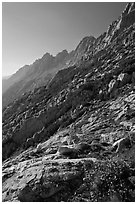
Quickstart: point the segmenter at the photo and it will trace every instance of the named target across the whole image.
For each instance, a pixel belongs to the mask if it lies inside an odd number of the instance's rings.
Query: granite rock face
[[[93,37],[87,37],[82,40],[72,55],[68,64],[68,68],[60,70],[50,82],[49,84],[33,90],[33,91],[24,93],[22,97],[17,99],[3,109],[3,126],[2,130],[3,134],[2,140],[3,176],[2,180],[3,184],[3,201],[38,202],[59,202],[63,201],[68,202],[128,202],[135,201],[135,48],[135,31],[134,16],[135,10],[134,3],[129,3],[119,18],[111,24],[106,33],[96,39]],[[57,58],[57,63],[66,55],[66,51],[63,51],[63,56],[59,54]],[[45,55],[44,58],[51,58],[50,55]]]

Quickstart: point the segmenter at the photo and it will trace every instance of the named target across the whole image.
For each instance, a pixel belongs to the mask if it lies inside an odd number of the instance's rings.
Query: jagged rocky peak
[[[76,50],[80,51],[81,50],[82,51],[86,49],[89,45],[93,44],[93,42],[94,42],[96,38],[92,36],[87,36],[83,38],[80,42],[76,49]]]
[[[42,57],[35,60],[32,64],[32,65],[36,65],[43,61],[48,61],[48,60],[53,58],[53,57],[50,53],[46,52],[48,53],[45,53]]]
[[[54,62],[55,61],[57,63],[61,63],[62,61],[63,60],[67,57],[69,53],[68,52],[67,50],[64,50],[60,52],[55,56],[54,56],[51,54],[47,52],[47,53],[42,56],[42,58],[38,59],[34,62],[36,64],[42,62],[40,61],[46,62],[50,62],[48,61]]]
[[[58,53],[55,57],[57,61],[61,61],[67,57],[68,55],[68,51],[66,49]]]
[[[84,42],[94,41],[96,38],[95,37],[91,35],[92,36],[87,36],[82,39],[80,43],[81,44],[86,43]]]
[[[105,34],[101,34],[97,39],[93,36],[88,36],[83,38],[77,47],[74,54],[73,63],[74,64],[81,59],[87,60],[89,55],[90,56],[91,56],[97,52],[95,51],[98,51],[104,48],[112,42],[124,29],[126,29],[135,23],[135,3],[128,3],[126,7],[122,13],[117,20],[113,21],[109,26],[106,32],[103,33]],[[93,46],[97,48],[94,51]]]
[[[135,3],[128,3],[125,9],[122,13],[117,20],[113,21],[108,27],[107,31],[100,35],[95,41],[94,45],[95,49],[94,50],[94,54],[100,50],[104,49],[106,47],[112,43],[115,40],[119,38],[120,40],[121,36],[120,38],[121,33],[123,35],[124,31],[125,33],[128,28],[129,30],[129,27],[134,26],[135,20]]]
[[[87,59],[88,54],[92,48],[94,43],[95,43],[96,39],[95,37],[91,36],[86,36],[88,37],[84,37],[80,42],[76,48],[73,55],[70,65],[78,64],[81,60],[83,60]]]
[[[45,53],[41,59],[44,60],[48,60],[53,58],[53,56],[49,53],[47,51],[46,55]]]
[[[128,26],[132,25],[135,21],[135,3],[128,3],[125,9],[122,13],[120,17],[120,19],[118,23],[117,27],[122,30],[127,28]]]
[[[56,57],[62,55],[67,55],[68,53],[69,52],[65,49],[63,50],[56,55]]]
[[[119,18],[117,18],[119,19],[113,22],[112,23],[109,27],[107,32],[106,36],[110,35],[113,36],[117,33],[115,32],[121,32],[129,26],[133,24],[135,22],[135,18],[134,14],[135,10],[135,3],[128,3],[126,7]]]
[[[135,3],[134,2],[132,3],[128,3],[126,7],[122,13],[122,16],[126,16],[128,14],[133,11],[135,11]]]

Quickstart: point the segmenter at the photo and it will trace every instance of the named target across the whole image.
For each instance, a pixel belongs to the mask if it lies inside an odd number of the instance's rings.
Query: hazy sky
[[[97,37],[104,32],[112,21],[117,19],[120,15],[128,2],[106,3],[80,2],[74,3],[76,2],[53,2],[32,3],[23,2],[25,3],[14,2],[16,3],[8,2],[3,2],[2,5],[2,74],[3,76],[12,74],[13,73],[22,66],[26,64],[30,64],[38,58],[40,58],[47,52],[56,55],[60,51],[66,49],[69,51],[75,49],[79,42],[83,37],[92,35]]]

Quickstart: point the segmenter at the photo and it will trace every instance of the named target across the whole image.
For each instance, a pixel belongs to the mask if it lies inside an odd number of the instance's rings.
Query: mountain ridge
[[[102,34],[97,38],[90,36],[84,37],[80,42],[76,48],[75,51],[72,51],[69,53],[65,50],[64,50],[56,55],[54,58],[56,58],[56,59],[62,54],[70,54],[73,52],[72,56],[65,62],[58,68],[60,69],[75,65],[76,64],[82,59],[82,60],[86,60],[89,58],[91,58],[93,53],[97,52],[101,49],[103,49],[113,40],[112,37],[115,38],[115,36],[117,36],[119,31],[122,32],[122,25],[125,29],[127,25],[128,27],[128,22],[131,23],[129,19],[131,18],[131,20],[133,19],[132,16],[134,13],[135,8],[134,4],[130,3],[132,4],[129,3],[124,10],[118,19],[118,20],[113,21],[108,28],[107,32],[105,32]],[[16,72],[16,73],[12,75],[13,77],[7,81],[6,82],[6,86],[3,82],[3,92],[4,92],[10,88],[10,86],[13,86],[13,90],[14,88],[13,84],[23,79],[24,74],[21,71],[22,78],[17,76],[17,79],[14,79],[17,74],[19,74],[20,71],[27,66],[31,66],[35,65],[39,66],[38,62],[42,63],[41,62],[41,60],[43,61],[44,57],[46,60],[50,60],[52,61],[53,56],[51,54],[47,53],[43,55],[42,58],[35,60],[34,64],[22,66],[24,67],[20,69]],[[4,106],[8,104],[8,103],[12,101],[10,99],[11,97],[10,96],[6,97],[5,94],[4,93],[3,98],[5,98],[3,101]],[[12,98],[16,99],[18,97],[16,96]],[[55,65],[52,66],[56,67],[57,66],[55,62]],[[51,74],[52,75],[51,78],[56,74]],[[47,69],[50,69],[50,67],[47,66]],[[94,47],[96,47],[96,50],[94,50]],[[11,92],[12,92],[12,90],[8,91]],[[28,90],[24,90],[24,92],[26,91]],[[7,102],[7,103],[5,102],[6,100]]]
[[[14,74],[8,79],[6,80],[6,84],[3,84],[3,98],[2,96],[3,107],[7,105],[18,97],[22,97],[20,96],[27,91],[35,90],[33,89],[40,86],[42,86],[45,82],[45,84],[49,82],[49,81],[52,77],[57,71],[57,70],[62,68],[69,59],[69,54],[67,51],[63,50],[63,51],[59,53],[54,57],[48,53],[42,56],[42,58],[36,60],[30,65],[26,65],[21,68]],[[23,88],[24,84],[26,88],[24,90]]]
[[[35,88],[29,92],[25,92],[22,96],[3,108],[2,123],[2,148],[3,170],[3,201],[38,202],[58,202],[62,201],[67,202],[131,202],[135,201],[135,22],[135,10],[134,3],[129,3],[121,15],[118,20],[114,21],[107,31],[96,39],[92,37],[87,37],[80,43],[72,54],[72,58],[68,59],[65,69],[61,69],[43,86]]]

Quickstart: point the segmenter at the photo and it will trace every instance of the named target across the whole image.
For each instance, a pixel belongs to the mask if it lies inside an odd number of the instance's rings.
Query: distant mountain
[[[7,84],[7,80],[12,76],[2,76],[2,93],[6,91]]]
[[[79,44],[75,50],[68,53],[67,50],[62,50],[64,51],[60,52],[54,57],[48,53],[47,53],[41,58],[36,60],[33,64],[29,65],[26,65],[21,68],[7,80],[3,82],[3,86],[2,88],[3,94],[2,99],[3,107],[4,107],[19,97],[26,92],[33,91],[34,89],[44,85],[48,84],[58,71],[60,70],[76,64],[81,61],[81,60],[86,58],[86,54],[90,47],[92,47],[95,40],[94,36],[84,37],[83,39]]]
[[[24,66],[18,70],[15,74],[11,75],[9,78],[5,79],[3,84],[2,85],[2,89],[3,93],[7,91],[9,87],[10,87],[15,83],[21,80],[26,74],[28,70],[29,66],[27,65]]]
[[[46,85],[57,72],[58,70],[63,68],[70,61],[70,57],[73,53],[69,53],[65,50],[63,50],[63,51],[59,53],[54,57],[48,53],[44,54],[42,58],[35,61],[34,63],[30,65],[26,65],[21,68],[14,74],[8,79],[4,80],[2,85],[3,95],[2,97],[3,107],[7,105],[15,99],[19,97],[26,92],[34,90],[34,89],[43,85]]]

